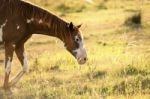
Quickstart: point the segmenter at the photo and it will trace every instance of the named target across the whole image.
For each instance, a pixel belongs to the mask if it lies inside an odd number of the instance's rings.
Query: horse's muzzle
[[[80,65],[85,64],[87,60],[87,56],[85,48],[80,48],[82,49],[79,49],[76,51],[76,55],[75,56],[77,60]]]
[[[82,65],[86,63],[87,59],[87,57],[82,57],[84,58],[78,58],[77,60],[80,65]]]

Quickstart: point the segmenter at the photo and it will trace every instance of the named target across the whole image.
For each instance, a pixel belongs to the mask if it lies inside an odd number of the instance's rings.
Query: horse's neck
[[[65,27],[67,23],[61,20],[56,17],[52,18],[53,17],[48,17],[46,18],[50,20],[44,20],[46,19],[33,17],[31,19],[27,19],[27,23],[33,22],[29,25],[29,27],[32,31],[33,34],[40,34],[52,36],[56,37],[62,40],[62,39],[61,37],[65,36],[64,33],[67,32],[66,27]]]
[[[30,30],[31,28],[32,33],[47,35],[57,37],[60,39],[63,39],[60,37],[64,36],[64,33],[68,31],[67,30],[66,26],[67,22],[64,21],[58,17],[47,11],[35,6],[29,4],[28,7],[29,5],[31,9],[30,10],[30,11],[27,16],[27,20],[26,20],[29,25]]]

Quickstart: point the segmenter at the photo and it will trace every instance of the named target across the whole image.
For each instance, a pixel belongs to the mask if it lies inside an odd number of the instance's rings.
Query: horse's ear
[[[69,25],[70,30],[73,30],[74,28],[73,23],[71,21]]]
[[[68,25],[67,23],[67,28],[71,29],[69,30],[74,30],[74,26],[72,22],[71,21]]]
[[[77,26],[77,28],[81,28],[82,24],[81,24]]]

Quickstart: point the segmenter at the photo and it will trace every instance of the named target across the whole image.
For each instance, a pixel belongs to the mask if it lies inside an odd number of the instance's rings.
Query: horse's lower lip
[[[78,64],[82,65],[86,63],[87,62],[80,59],[79,61],[78,59]]]
[[[79,63],[80,62],[77,62],[81,65],[85,64],[85,62]]]
[[[82,65],[86,63],[87,62],[77,62],[81,65]]]

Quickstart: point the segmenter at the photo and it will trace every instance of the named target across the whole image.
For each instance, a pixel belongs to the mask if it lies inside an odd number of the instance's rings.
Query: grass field
[[[12,94],[10,95],[4,94],[4,90],[0,89],[0,99],[66,99],[150,99],[150,12],[150,1],[146,0],[142,0],[145,2],[140,2],[140,0],[94,0],[94,3],[90,4],[84,0],[58,0],[57,2],[53,0],[27,0],[38,5],[56,14],[65,20],[69,22],[71,21],[76,24],[83,23],[82,30],[84,35],[85,41],[85,45],[87,50],[88,56],[88,61],[85,65],[81,66],[77,64],[76,60],[64,49],[62,42],[55,38],[39,35],[34,35],[26,44],[26,50],[28,54],[29,64],[29,71],[16,86],[12,88]],[[142,11],[142,23],[141,27],[136,27],[128,26],[124,25],[125,20],[130,16],[136,12],[136,10],[140,10],[140,6]],[[4,62],[4,49],[0,49],[0,86],[2,86],[4,75],[3,60]],[[15,55],[12,70],[12,77],[21,69],[21,67]]]

